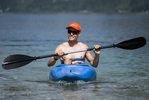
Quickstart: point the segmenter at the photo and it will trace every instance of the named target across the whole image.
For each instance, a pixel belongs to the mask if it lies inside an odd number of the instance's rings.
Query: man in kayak
[[[93,50],[95,54],[95,57],[92,56],[90,52],[90,51],[75,53],[64,55],[64,52],[77,51],[77,50],[88,49],[89,47],[85,44],[78,41],[78,37],[80,36],[81,32],[81,28],[79,24],[75,22],[71,22],[73,23],[70,23],[68,27],[65,28],[68,29],[68,37],[69,41],[67,42],[65,42],[61,44],[55,49],[55,53],[59,54],[58,55],[58,56],[51,57],[49,61],[48,62],[48,66],[53,66],[56,62],[59,58],[60,59],[62,64],[85,64],[85,59],[86,57],[89,62],[93,67],[97,67],[99,62],[99,60],[100,50],[96,50],[101,46],[97,45],[94,45],[95,49]]]

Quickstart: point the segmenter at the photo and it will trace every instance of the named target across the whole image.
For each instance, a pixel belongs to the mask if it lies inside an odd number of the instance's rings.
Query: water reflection
[[[78,81],[74,83],[70,83],[62,81],[58,81],[60,82],[56,82],[52,83],[56,85],[56,88],[62,89],[61,90],[61,91],[63,95],[64,96],[60,98],[66,98],[70,100],[80,100],[84,99],[89,98],[94,95],[98,93],[99,89],[98,84],[97,82],[88,82]],[[90,92],[93,91],[93,94],[89,94],[89,92]]]

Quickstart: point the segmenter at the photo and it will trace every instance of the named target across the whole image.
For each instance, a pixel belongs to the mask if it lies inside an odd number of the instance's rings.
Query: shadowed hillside
[[[51,13],[68,12],[76,12],[91,13],[89,12],[98,13],[124,13],[141,12],[148,12],[149,10],[149,0],[0,0],[0,12],[4,12],[25,13]]]

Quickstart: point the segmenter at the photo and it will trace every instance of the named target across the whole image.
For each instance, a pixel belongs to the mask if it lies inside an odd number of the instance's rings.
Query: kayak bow
[[[59,65],[53,68],[50,72],[50,79],[52,79],[54,81],[65,81],[69,82],[82,81],[92,81],[96,79],[96,72],[94,68],[89,66],[85,64],[68,65],[63,64]]]

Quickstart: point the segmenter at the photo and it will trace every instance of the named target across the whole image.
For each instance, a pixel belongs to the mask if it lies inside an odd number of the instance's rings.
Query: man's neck
[[[68,44],[72,47],[78,43],[78,41],[68,41]]]

